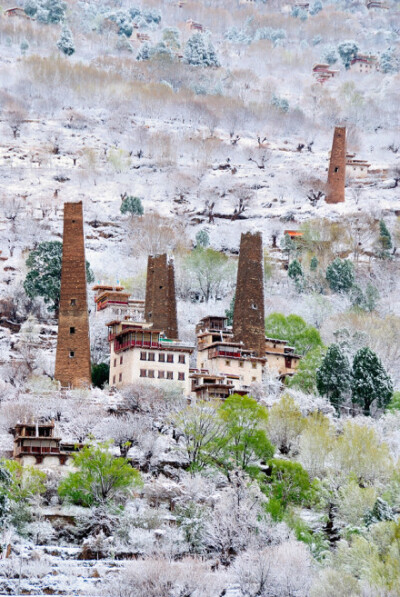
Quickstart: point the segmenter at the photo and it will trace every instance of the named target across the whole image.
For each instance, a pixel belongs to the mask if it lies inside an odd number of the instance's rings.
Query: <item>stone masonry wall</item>
[[[235,341],[242,341],[246,349],[251,349],[260,357],[265,355],[265,328],[264,303],[263,256],[262,235],[258,232],[254,234],[248,233],[242,234],[241,238],[235,303],[233,321],[233,331]]]
[[[326,203],[334,204],[345,201],[345,187],[346,165],[346,127],[335,127],[328,176],[328,192],[326,198]]]
[[[90,345],[86,282],[86,268],[84,244],[83,217],[82,201],[78,203],[64,203],[64,210],[63,248],[60,303],[58,325],[58,334],[55,373],[55,378],[60,381],[63,387],[69,386],[73,387],[90,386],[91,380]]]
[[[146,321],[153,323],[153,328],[163,330],[169,339],[178,339],[178,334],[177,315],[175,285],[174,270],[174,266],[172,261],[168,262],[167,254],[148,256],[147,280],[146,285],[145,314]]]

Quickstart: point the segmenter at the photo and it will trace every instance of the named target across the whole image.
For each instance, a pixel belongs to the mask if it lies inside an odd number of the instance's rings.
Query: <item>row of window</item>
[[[152,352],[141,351],[140,356],[140,360],[145,361],[156,361],[156,354]],[[165,353],[158,353],[158,361],[161,362],[174,363],[174,354],[167,353],[169,354],[165,355]],[[186,356],[181,354],[178,357],[178,363],[185,364],[186,360]]]
[[[174,378],[174,372],[170,371],[157,371],[158,377],[158,379],[164,379],[173,380]],[[140,372],[140,377],[155,378],[155,371],[150,369],[151,370],[141,369]],[[178,372],[178,378],[177,376],[178,381],[184,381],[185,379],[185,373],[183,372]]]
[[[158,357],[158,361],[161,362],[174,363],[174,354],[169,354],[165,355],[164,353],[159,353]],[[155,353],[151,353],[141,352],[140,360],[155,361]],[[179,355],[178,359],[178,363],[185,364],[186,360],[186,355]],[[123,363],[123,354],[119,358],[119,364],[122,365]],[[117,358],[114,358],[113,366],[116,367],[117,365]],[[167,359],[164,357],[167,356]]]
[[[227,366],[231,366],[231,361],[229,360],[225,360],[225,365]],[[252,362],[252,368],[255,369],[257,368],[257,364],[256,362]],[[239,367],[244,367],[244,363],[243,361],[239,361]]]

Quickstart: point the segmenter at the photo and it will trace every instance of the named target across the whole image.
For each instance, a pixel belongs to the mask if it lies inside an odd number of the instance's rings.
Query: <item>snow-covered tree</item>
[[[340,407],[350,395],[351,379],[351,369],[348,359],[337,344],[331,344],[328,349],[320,367],[316,373],[316,380],[317,388],[320,394],[327,397],[335,408],[338,413],[340,413]]]
[[[338,52],[347,71],[350,68],[352,60],[356,57],[359,49],[357,43],[354,41],[346,41],[338,44]]]
[[[386,372],[378,356],[371,350],[367,347],[359,350],[356,354],[353,361],[351,385],[352,395],[352,399],[354,403],[358,404],[362,407],[364,415],[368,416],[371,414],[370,410],[373,403],[379,408],[385,408],[390,401],[393,394],[393,387],[392,380]]]
[[[121,204],[120,208],[120,212],[123,214],[138,215],[140,216],[144,214],[144,210],[141,199],[135,196],[125,196]]]
[[[384,74],[388,74],[398,72],[399,68],[399,62],[392,48],[388,48],[386,51],[381,54],[380,61],[380,71],[384,73]]]
[[[332,46],[331,46],[329,47],[328,47],[323,56],[323,60],[327,62],[330,66],[336,63],[338,59],[337,53],[336,52],[336,48]]]
[[[348,260],[343,260],[337,257],[333,262],[329,264],[326,270],[326,280],[328,281],[330,288],[333,292],[348,292],[352,287],[355,279],[354,270],[354,266],[352,262]]]
[[[71,56],[75,51],[74,41],[71,30],[65,24],[62,29],[60,37],[57,43],[57,47],[67,56]]]
[[[214,47],[210,39],[200,33],[194,33],[188,40],[185,47],[184,56],[184,61],[188,64],[195,66],[212,67],[216,67],[220,66]]]

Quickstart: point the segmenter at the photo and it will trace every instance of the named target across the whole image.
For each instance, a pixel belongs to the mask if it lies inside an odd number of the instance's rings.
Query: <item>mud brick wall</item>
[[[83,213],[82,202],[77,203],[64,203],[64,210],[63,248],[60,303],[58,323],[58,334],[55,373],[55,378],[60,381],[62,386],[69,386],[74,387],[89,386],[91,382],[90,345],[87,299],[83,220]]]
[[[264,305],[263,255],[262,238],[261,233],[244,233],[241,237],[236,293],[233,321],[233,331],[235,341],[240,341],[244,343],[245,348],[254,350],[257,356],[265,356],[265,328]]]
[[[328,190],[326,198],[326,202],[332,204],[340,203],[345,201],[345,187],[346,165],[346,127],[335,127],[328,176]]]
[[[146,321],[152,323],[154,328],[163,330],[169,339],[178,339],[178,333],[174,267],[173,261],[168,261],[166,254],[148,257],[147,279],[146,284],[145,315]]]

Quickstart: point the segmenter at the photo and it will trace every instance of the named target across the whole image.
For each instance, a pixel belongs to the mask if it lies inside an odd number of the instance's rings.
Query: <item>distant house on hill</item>
[[[148,41],[150,41],[150,36],[148,34],[144,33],[139,33],[138,31],[137,35],[137,39],[142,43]]]
[[[389,8],[387,5],[380,1],[371,1],[367,2],[367,7],[369,10],[374,9],[383,9],[388,10]]]
[[[72,454],[81,448],[83,444],[62,443],[61,439],[58,435],[56,426],[54,421],[39,421],[27,423],[17,423],[15,427],[11,430],[14,436],[14,443],[13,458],[17,460],[23,465],[39,465],[47,467],[56,467],[67,464],[70,459]]]
[[[377,57],[373,55],[359,54],[351,61],[351,70],[356,72],[363,73],[370,73],[374,71],[379,71],[379,62]]]
[[[325,82],[325,81],[335,77],[335,76],[339,74],[339,70],[331,69],[329,64],[321,63],[313,66],[313,76],[321,83]]]
[[[25,12],[22,8],[18,7],[15,7],[4,10],[4,15],[7,17],[16,17],[23,18],[27,20],[31,20],[31,19]]]
[[[204,30],[204,28],[202,24],[191,19],[190,19],[186,21],[188,29],[191,31],[203,32]]]
[[[350,174],[351,176],[359,178],[366,178],[369,174],[369,168],[371,164],[367,160],[355,159],[355,154],[347,154],[346,159],[346,173]]]

